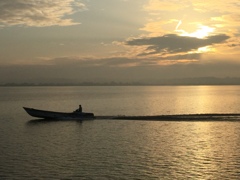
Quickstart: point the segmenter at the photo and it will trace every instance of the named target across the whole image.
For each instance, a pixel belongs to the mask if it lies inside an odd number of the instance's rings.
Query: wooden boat
[[[23,107],[28,114],[34,117],[46,119],[64,120],[69,119],[83,120],[94,119],[95,117],[93,113],[81,112],[77,111],[77,110],[73,112],[56,112],[52,111],[40,110],[32,108]]]

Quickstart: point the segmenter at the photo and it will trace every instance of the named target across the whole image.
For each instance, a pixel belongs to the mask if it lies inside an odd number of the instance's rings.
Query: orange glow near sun
[[[184,36],[195,37],[201,39],[202,39],[208,36],[209,36],[209,34],[213,33],[215,29],[210,27],[201,25],[195,32],[190,33],[183,31],[182,34],[179,35]]]
[[[197,30],[193,32],[189,33],[187,31],[183,30],[178,30],[179,33],[180,31],[180,36],[184,36],[193,37],[201,39],[203,39],[210,35],[211,34],[215,31],[215,28],[213,28],[203,25],[199,25]],[[190,53],[194,53],[199,52],[197,53],[209,52],[213,50],[211,47],[207,46],[203,47],[197,49],[199,50],[192,52],[194,51],[188,52]]]

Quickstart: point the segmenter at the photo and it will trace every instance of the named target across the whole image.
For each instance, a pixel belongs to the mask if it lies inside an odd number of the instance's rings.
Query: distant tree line
[[[228,77],[224,78],[208,77],[198,77],[196,78],[189,78],[169,79],[163,79],[152,82],[117,82],[113,81],[109,82],[87,82],[67,83],[25,83],[27,82],[21,83],[4,83],[0,84],[0,86],[144,86],[157,85],[155,86],[162,85],[240,85],[240,77]]]

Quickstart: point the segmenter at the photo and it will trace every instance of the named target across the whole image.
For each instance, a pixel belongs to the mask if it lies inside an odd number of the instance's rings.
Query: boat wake
[[[140,116],[127,116],[123,115],[119,116],[96,116],[96,120],[138,120],[160,121],[240,121],[240,114],[179,114],[175,115],[158,115]]]

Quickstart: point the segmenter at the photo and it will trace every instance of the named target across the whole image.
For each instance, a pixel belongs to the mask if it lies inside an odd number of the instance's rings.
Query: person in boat
[[[82,106],[80,105],[79,104],[79,108],[74,111],[75,112],[82,113]]]
[[[82,106],[80,104],[79,107],[78,112],[82,112]]]

